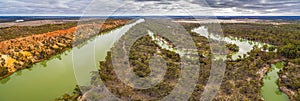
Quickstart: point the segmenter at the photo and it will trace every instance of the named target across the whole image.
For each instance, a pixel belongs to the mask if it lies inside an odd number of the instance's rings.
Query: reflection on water
[[[43,62],[34,64],[31,68],[22,70],[15,73],[9,77],[2,80],[1,79],[0,90],[1,88],[0,93],[1,95],[0,100],[3,101],[52,101],[59,96],[65,93],[71,93],[73,90],[76,84],[73,72],[72,64],[71,59],[72,59],[71,55],[63,55],[62,53],[61,57],[57,58],[56,56],[53,58]]]
[[[94,71],[98,71],[100,65],[99,62],[105,60],[106,54],[113,46],[113,42],[114,43],[133,26],[144,21],[143,19],[140,19],[135,22],[124,26],[115,30],[109,32],[109,33],[98,36],[93,39],[94,40],[87,41],[87,43],[79,48],[75,48],[72,50],[73,54],[73,59],[74,71],[77,81],[78,84],[81,85],[89,85],[90,83],[91,77],[91,72]]]
[[[73,62],[72,60],[74,55],[73,50],[81,51],[82,55],[88,55],[86,53],[95,53],[93,52],[88,52],[92,49],[93,50],[96,46],[96,49],[100,49],[101,51],[96,50],[96,54],[100,54],[102,55],[107,53],[101,50],[108,50],[111,48],[109,44],[106,44],[108,40],[116,40],[116,35],[121,34],[122,30],[126,32],[126,29],[134,25],[130,26],[126,25],[101,36],[94,38],[89,41],[87,41],[85,45],[79,46],[66,51],[65,52],[50,59],[49,60],[34,64],[33,66],[28,69],[26,69],[17,72],[6,78],[1,80],[0,89],[0,101],[52,101],[56,98],[66,93],[72,93],[77,83],[74,73],[73,66]],[[96,70],[97,66],[91,64],[96,63],[100,60],[94,61],[90,61],[83,56],[77,58],[79,62],[83,60],[85,64],[82,68],[86,71],[81,71],[77,69],[79,71],[84,74],[85,80],[89,80],[90,71]],[[94,42],[99,43],[95,46]],[[105,47],[97,47],[100,45]],[[93,55],[89,57],[94,57]],[[90,48],[83,48],[88,47]]]
[[[264,86],[262,88],[262,94],[263,98],[267,101],[289,101],[289,99],[287,95],[281,92],[278,88],[278,87],[277,83],[276,83],[279,77],[277,73],[278,73],[283,66],[284,62],[279,62],[275,64],[271,64],[271,68],[272,68],[270,72],[268,73],[267,74],[264,78],[263,83],[264,81]]]
[[[44,61],[42,62],[39,63],[44,67],[47,67],[47,61]]]
[[[212,34],[208,33],[208,29],[206,27],[202,26],[192,30],[192,31],[197,33],[201,36],[215,40],[222,40],[227,43],[231,44],[235,44],[239,47],[239,51],[238,52],[233,54],[232,57],[234,60],[240,57],[243,58],[244,54],[245,56],[249,52],[255,47],[253,46],[258,46],[258,48],[260,48],[264,46],[262,45],[273,46],[268,44],[251,41],[235,37],[225,37],[223,38],[217,35]],[[261,89],[263,98],[267,101],[289,101],[288,96],[280,91],[276,82],[278,79],[279,78],[277,73],[278,73],[283,66],[283,62],[280,62],[276,64],[272,64],[272,69],[264,78],[263,83],[264,81],[264,85]]]
[[[99,66],[98,62],[104,60],[106,56],[106,52],[112,47],[113,43],[117,40],[134,25],[143,21],[144,20],[138,20],[137,22],[133,23],[112,31],[106,34],[96,37],[92,41],[87,41],[84,45],[73,48],[72,51],[69,50],[46,61],[41,62],[33,65],[31,68],[19,71],[8,77],[0,81],[0,101],[53,101],[53,99],[65,93],[71,93],[78,82],[81,85],[85,85],[89,83],[89,77],[91,71],[96,71]],[[225,37],[225,42],[234,44],[238,45],[240,49],[237,53],[232,56],[233,60],[244,54],[251,51],[254,45],[262,46],[263,44],[256,42],[240,39],[232,37]],[[278,89],[278,87],[275,82],[278,78],[277,72],[279,71],[279,68],[274,68],[274,70],[268,74],[264,81],[267,89],[262,92],[267,92],[267,94],[274,94],[282,96],[281,98],[286,98],[286,95],[281,93]],[[212,34],[208,34],[206,27],[200,27],[192,30],[200,35],[217,40],[221,38]],[[161,47],[177,53],[184,53],[171,47],[161,41],[157,41]],[[76,79],[73,70],[73,64],[75,67]],[[78,59],[80,60],[75,60],[75,64],[71,59]],[[276,67],[274,64],[272,67]],[[275,74],[275,77],[271,76]],[[270,92],[266,91],[270,89]],[[269,93],[274,91],[275,93]],[[75,80],[77,79],[79,82]]]
[[[176,49],[172,47],[169,45],[167,44],[169,43],[161,38],[156,37],[153,32],[152,32],[148,30],[148,34],[156,44],[160,46],[162,49],[166,49],[166,50],[174,52],[180,55],[180,56],[184,56],[183,55],[185,52],[181,50]]]
[[[269,44],[261,43],[257,42],[243,39],[235,37],[221,37],[218,35],[212,34],[208,32],[208,28],[204,27],[206,26],[203,26],[196,28],[191,31],[198,33],[201,36],[203,36],[210,39],[216,40],[223,41],[229,44],[235,44],[239,47],[239,51],[235,53],[232,55],[232,59],[234,60],[240,57],[243,58],[244,54],[246,55],[246,54],[252,50],[255,45],[259,47],[259,48],[263,46],[263,45],[267,45]]]
[[[6,84],[10,79],[10,77],[8,77],[0,81],[2,85],[3,84]]]

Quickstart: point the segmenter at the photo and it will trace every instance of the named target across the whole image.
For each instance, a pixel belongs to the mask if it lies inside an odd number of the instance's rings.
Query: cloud
[[[90,2],[89,0],[11,0],[7,1],[0,1],[0,14],[52,14],[63,14],[68,13],[72,14],[81,13],[81,10],[85,8]]]
[[[211,6],[209,7],[221,9],[224,8],[236,8],[235,11],[241,13],[249,13],[246,11],[250,11],[255,12],[258,14],[280,14],[285,15],[283,14],[299,15],[300,11],[300,1],[298,0],[208,0],[208,4]],[[198,0],[193,0],[196,1]]]
[[[300,0],[10,0],[4,1],[4,0],[0,2],[0,15],[13,14],[17,15],[20,14],[50,14],[54,15],[77,14],[84,14],[107,15],[115,14],[118,15],[210,15],[214,13],[216,15],[300,15]]]

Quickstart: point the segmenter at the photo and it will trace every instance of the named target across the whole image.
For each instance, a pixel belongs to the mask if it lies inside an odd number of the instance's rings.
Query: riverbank
[[[104,86],[106,86],[110,92],[117,96],[121,99],[129,99],[138,100],[147,99],[154,100],[159,99],[169,94],[169,93],[174,87],[177,83],[179,71],[178,65],[183,63],[175,59],[179,59],[178,55],[174,49],[164,49],[164,45],[168,45],[173,46],[170,44],[165,44],[161,45],[156,43],[156,40],[148,36],[145,36],[136,41],[134,45],[130,48],[132,49],[129,56],[130,60],[129,61],[131,65],[136,71],[137,75],[142,76],[149,74],[149,67],[147,62],[153,54],[160,54],[164,59],[168,61],[167,68],[172,70],[166,72],[166,75],[163,81],[154,87],[146,90],[139,90],[133,89],[121,82],[113,71],[111,60],[112,53],[108,52],[105,60],[100,62],[100,69],[96,72],[91,81],[91,86],[82,87],[91,90],[84,90],[81,100],[88,99],[95,100],[99,100],[97,95],[102,94],[101,96],[105,97],[106,91],[98,91],[100,86],[96,83],[99,79],[103,80]],[[227,60],[226,63],[227,66],[222,84],[214,100],[250,100],[259,101],[263,100],[261,93],[261,88],[263,85],[263,78],[262,78],[267,71],[265,67],[269,65],[273,58],[268,56],[274,56],[274,58],[278,58],[275,52],[268,52],[251,44],[249,51],[245,51],[244,47],[242,47],[238,50],[244,50],[242,54],[247,54],[249,55],[242,58],[237,58],[233,60]],[[198,54],[208,53],[207,57],[200,57],[199,61],[202,69],[199,72],[199,77],[195,89],[190,98],[190,100],[196,100],[200,98],[205,88],[208,79],[212,61],[211,60],[212,53],[209,47],[209,42],[208,38],[204,37],[203,33],[198,33],[190,32],[191,35],[198,49]],[[126,38],[126,36],[122,36],[122,38],[130,40],[132,38]],[[192,27],[186,29],[192,29],[196,27]],[[121,61],[116,63],[122,63]],[[258,72],[262,70],[262,73]],[[116,49],[120,49],[120,47]]]
[[[0,64],[1,62],[0,69],[0,80],[7,77],[15,72],[29,67],[34,64],[48,59],[53,56],[61,53],[91,38],[101,33],[96,31],[104,32],[109,31],[116,28],[124,25],[130,21],[124,20],[113,19],[111,20],[107,20],[103,25],[97,24],[82,24],[78,26],[63,30],[59,30],[51,32],[35,35],[20,38],[12,39],[0,42],[0,47],[1,47],[0,51],[1,59]],[[83,31],[77,31],[81,29]]]
[[[300,65],[298,65],[294,64],[290,62],[289,61],[288,66],[283,67],[283,69],[278,73],[279,75],[278,85],[279,85],[281,91],[288,95],[291,100],[292,101],[299,101],[300,99],[300,92],[299,87],[300,89],[300,82],[299,84],[300,78],[300,74],[299,76],[300,70]]]
[[[233,44],[244,43],[237,46],[244,46],[239,48],[241,55],[246,55],[234,59],[230,59],[225,62],[227,66],[222,84],[214,99],[215,100],[246,100],[263,101],[262,89],[261,89],[264,85],[264,78],[271,69],[271,64],[274,64],[280,61],[286,61],[289,60],[279,55],[276,50],[276,46],[272,47],[268,47],[268,45],[262,44],[258,42],[245,40],[241,40],[240,38],[234,38],[230,37],[226,42]],[[148,66],[147,62],[153,53],[161,54],[164,58],[172,58],[170,59],[165,59],[176,65],[168,65],[168,68],[175,69],[171,72],[167,72],[167,75],[163,82],[156,87],[150,89],[144,90],[139,90],[133,89],[125,85],[118,79],[113,71],[112,64],[110,60],[111,56],[110,52],[107,53],[106,59],[100,62],[100,67],[99,71],[92,72],[95,74],[91,82],[91,86],[85,86],[82,95],[79,96],[79,100],[84,100],[90,97],[91,99],[99,97],[98,95],[102,93],[101,97],[105,97],[105,91],[100,91],[96,88],[103,87],[96,84],[100,80],[96,78],[101,78],[101,79],[110,92],[117,96],[121,99],[132,99],[136,100],[149,99],[158,99],[163,97],[169,94],[170,90],[173,89],[177,79],[176,77],[178,72],[177,67],[178,61],[173,60],[178,58],[176,53],[169,50],[164,50],[161,45],[157,44],[151,37],[146,36],[139,39],[132,47],[130,62],[136,70],[137,75],[144,76],[149,74]],[[199,54],[208,53],[207,57],[202,57],[198,60],[202,63],[200,63],[202,69],[199,71],[200,77],[193,93],[189,100],[196,100],[200,98],[206,85],[209,71],[211,67],[211,61],[209,57],[211,56],[211,52],[208,38],[204,37],[204,33],[200,33],[192,32],[192,29],[199,27],[195,25],[186,25],[185,28],[189,31],[195,42],[198,49]],[[162,52],[166,52],[167,56],[163,55]],[[273,88],[273,90],[278,90],[278,88]],[[265,96],[272,96],[273,92],[271,94]],[[170,43],[165,45],[171,45]],[[244,45],[247,43],[247,46]],[[144,54],[149,53],[151,54]]]
[[[262,90],[262,95],[265,101],[276,101],[274,100],[283,101],[290,101],[287,95],[279,89],[277,82],[276,82],[278,79],[279,78],[278,73],[286,63],[282,62],[278,62],[274,64],[271,64],[271,68],[269,68],[269,70],[266,74],[263,81],[263,87],[261,88]]]
[[[283,67],[283,69],[279,71],[279,79],[277,83],[279,87],[280,91],[281,91],[288,95],[291,101],[296,101],[300,100],[300,92],[298,88],[300,88],[300,74],[299,76],[300,70],[300,46],[300,40],[299,42],[300,35],[299,24],[295,24],[291,23],[291,24],[274,25],[266,24],[222,24],[223,31],[225,35],[229,36],[233,36],[246,39],[249,40],[253,40],[259,42],[263,42],[274,45],[274,48],[276,48],[276,52],[277,58],[274,58],[274,56],[266,56],[269,57],[273,57],[273,59],[282,61],[287,62],[287,65]]]

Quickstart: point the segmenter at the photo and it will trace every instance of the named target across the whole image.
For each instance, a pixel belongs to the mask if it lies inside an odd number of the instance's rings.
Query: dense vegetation
[[[0,68],[0,76],[4,76],[8,74],[8,68],[4,67],[5,68]]]
[[[239,51],[239,47],[237,45],[233,44],[227,44],[226,46],[230,51],[234,52],[238,52]]]
[[[300,64],[300,25],[298,24],[284,24],[280,25],[264,24],[246,24],[238,23],[234,24],[226,23],[227,24],[222,24],[222,28],[224,32],[224,34],[250,40],[267,43],[273,45],[277,46],[278,52],[280,55],[287,58],[292,62],[296,64]]]
[[[37,34],[41,34],[58,30],[68,29],[72,27],[74,27],[78,24],[75,22],[67,22],[69,23],[59,24],[49,24],[38,26],[14,26],[10,27],[0,28],[0,41],[2,41],[12,39],[23,37],[24,37]]]
[[[258,100],[262,100],[261,94],[261,90],[263,78],[267,72],[270,67],[270,63],[275,63],[275,59],[279,57],[275,52],[262,52],[260,48],[255,47],[248,55],[250,56],[241,59],[233,60],[228,60],[227,63],[225,78],[224,77],[223,82],[220,90],[225,94],[224,96],[220,96],[221,98],[233,100],[252,100],[256,101]],[[236,94],[241,96],[231,97],[236,95]]]
[[[130,64],[136,74],[141,77],[145,77],[145,76],[149,75],[150,71],[149,66],[149,62],[150,58],[156,54],[162,56],[167,62],[167,67],[162,67],[164,68],[168,68],[167,72],[164,77],[164,81],[163,81],[154,87],[149,89],[143,90],[135,89],[128,86],[120,81],[114,72],[111,63],[111,61],[101,62],[99,63],[101,64],[100,69],[100,75],[101,79],[105,82],[106,87],[108,87],[111,92],[117,95],[122,99],[126,99],[129,98],[133,100],[149,99],[156,98],[160,98],[164,96],[162,95],[167,95],[172,89],[176,83],[177,79],[179,76],[180,67],[178,63],[179,59],[179,55],[172,52],[161,49],[152,41],[149,40],[151,40],[149,36],[148,37],[144,37],[137,41],[133,46],[131,51],[132,51],[129,56],[130,60]],[[107,60],[111,60],[110,59],[111,54],[108,54]],[[156,49],[157,50],[162,52],[161,53],[157,53]],[[140,51],[135,51],[138,50]]]
[[[97,74],[94,75],[91,82],[91,86],[85,87],[83,94],[85,94],[88,90],[89,96],[84,95],[83,99],[97,99],[104,96],[99,96],[103,90],[92,90],[98,87],[99,78],[104,81],[105,86],[108,87],[109,91],[118,97],[124,100],[128,99],[135,100],[142,100],[144,99],[157,100],[169,94],[178,79],[179,68],[178,67],[180,63],[178,63],[178,54],[161,48],[151,40],[151,39],[148,35],[137,40],[132,47],[129,56],[130,60],[130,66],[134,68],[134,72],[138,75],[142,77],[149,75],[150,71],[148,66],[150,57],[156,54],[162,55],[164,59],[168,61],[167,67],[168,69],[167,73],[164,77],[163,81],[154,87],[147,89],[135,89],[126,85],[119,80],[113,70],[111,58],[112,53],[108,52],[106,59],[106,61],[101,61],[99,71],[93,73]],[[270,69],[270,65],[279,61],[286,61],[290,59],[282,58],[282,55],[275,51],[266,52],[261,50],[267,50],[264,48],[269,48],[269,50],[275,50],[275,47],[263,47],[263,49],[255,47],[252,51],[248,53],[249,56],[244,58],[240,58],[236,60],[229,60],[225,61],[227,65],[224,78],[220,87],[221,87],[213,101],[220,101],[227,100],[231,101],[240,100],[253,101],[257,101],[263,100],[261,96],[261,90],[263,78]],[[199,76],[197,84],[195,89],[190,98],[190,100],[196,100],[200,99],[200,98],[208,79],[211,66],[211,57],[210,59],[211,52],[208,39],[197,34],[190,31],[190,35],[191,35],[198,49],[199,59],[201,68],[199,72]],[[188,30],[200,26],[196,24],[182,24]],[[232,51],[238,51],[237,46],[228,44],[227,47]],[[291,64],[287,64],[287,66],[294,66]],[[207,54],[207,57],[201,54]],[[297,86],[293,87],[297,89]],[[297,82],[300,80],[296,80]]]
[[[221,23],[222,31],[223,29],[225,35],[229,35],[234,36],[245,39],[262,42],[271,44],[277,46],[281,46],[286,45],[290,43],[291,44],[299,45],[300,43],[299,38],[300,40],[300,33],[299,28],[300,30],[300,25],[296,24],[285,24],[279,25],[265,24],[237,23],[223,23],[222,25]]]
[[[258,101],[263,100],[261,96],[261,90],[263,78],[270,69],[270,65],[279,61],[286,61],[287,63],[279,74],[280,78],[279,82],[280,89],[290,97],[292,101],[296,101],[300,100],[300,75],[299,63],[300,51],[300,26],[295,24],[279,25],[253,24],[232,24],[228,23],[221,26],[226,36],[233,36],[250,40],[268,43],[276,46],[269,47],[265,46],[261,49],[256,47],[250,52],[248,54],[249,56],[244,58],[240,58],[236,60],[227,60],[225,65],[227,65],[223,81],[217,94],[213,101],[235,101],[239,100],[246,101]],[[96,100],[103,96],[98,95],[104,90],[97,89],[100,78],[111,93],[124,100],[142,100],[144,99],[157,100],[169,94],[178,80],[180,69],[179,55],[173,52],[160,48],[149,36],[145,36],[138,39],[131,48],[129,56],[130,65],[138,76],[145,77],[150,74],[149,63],[149,59],[155,55],[161,55],[167,62],[166,69],[167,67],[167,72],[162,82],[152,88],[146,89],[135,89],[121,82],[117,77],[113,70],[111,58],[112,53],[108,51],[106,61],[101,61],[99,71],[95,71],[91,81],[91,86],[81,87],[77,87],[72,94],[66,94],[55,100],[61,100],[68,101],[90,99]],[[201,68],[199,72],[199,77],[196,87],[189,100],[198,100],[200,98],[208,79],[211,66],[211,52],[208,39],[190,31],[190,30],[199,26],[198,24],[182,24],[191,35],[198,49],[199,59]],[[226,44],[227,48],[236,53],[240,48],[232,44]],[[8,68],[0,68],[0,76],[7,73]],[[79,42],[86,41],[88,37],[84,33],[77,35],[84,39]],[[30,56],[25,53],[20,54],[25,59]],[[55,42],[50,48],[59,48],[62,44],[54,46]],[[271,52],[260,51],[268,49]],[[1,66],[5,66],[4,62],[2,62]],[[53,42],[45,42],[49,44]]]
[[[281,87],[280,89],[285,92],[285,93],[289,95],[290,99],[293,101],[299,101],[300,99],[300,74],[299,76],[300,70],[300,66],[298,65],[289,65],[291,66],[287,66],[282,69],[283,70],[279,72],[279,75],[281,79],[279,79],[279,82],[278,82]]]
[[[55,101],[77,101],[78,99],[82,94],[79,87],[77,86],[76,86],[72,94],[71,95],[66,93],[60,97],[55,99]]]
[[[300,68],[299,70],[300,64],[300,25],[298,24],[292,24],[274,25],[268,24],[270,25],[262,24],[222,24],[222,27],[225,35],[229,35],[238,37],[251,40],[268,43],[276,46],[274,47],[269,47],[269,50],[275,50],[276,47],[277,49],[277,53],[278,57],[273,59],[283,60],[284,61],[288,61],[288,65],[283,67],[283,70],[280,71],[279,74],[280,77],[279,82],[280,89],[289,96],[292,101],[296,101],[300,100],[300,90],[299,92],[300,84]]]
[[[134,43],[130,49],[129,59],[130,65],[138,76],[143,77],[149,75],[149,61],[154,55],[160,55],[167,62],[166,66],[167,70],[165,75],[163,81],[151,88],[147,89],[136,89],[129,86],[120,81],[114,71],[113,68],[111,59],[112,53],[108,52],[106,59],[106,61],[101,61],[100,64],[99,74],[94,76],[91,82],[92,86],[87,95],[84,99],[95,100],[99,100],[99,94],[104,91],[99,91],[89,92],[98,86],[97,78],[101,78],[106,86],[110,91],[112,93],[118,97],[124,100],[126,99],[137,100],[149,99],[150,100],[158,100],[169,94],[174,87],[177,83],[180,71],[179,55],[174,52],[163,49],[159,46],[148,36],[144,36],[139,39]],[[201,62],[201,66],[203,66],[201,70],[201,76],[205,76],[205,78],[199,78],[201,82],[197,86],[199,90],[203,91],[204,87],[203,85],[205,84],[209,75],[210,65],[206,65],[210,60],[210,58],[206,58],[202,57],[200,60]],[[199,44],[198,48],[203,49],[209,47],[207,41],[204,37],[200,37],[195,34],[198,39],[195,39],[197,44]],[[199,96],[196,92],[192,95]],[[200,50],[199,53],[203,53]],[[200,93],[202,92],[197,92]]]

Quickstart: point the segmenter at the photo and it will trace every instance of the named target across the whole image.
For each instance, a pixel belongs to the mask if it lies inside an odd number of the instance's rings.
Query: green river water
[[[277,81],[279,77],[277,73],[282,69],[284,63],[283,62],[279,62],[275,64],[272,64],[271,66],[272,70],[265,76],[263,81],[265,86],[262,87],[262,92],[263,98],[267,101],[289,101],[289,99],[287,95],[283,93],[278,89],[278,85],[276,84],[276,80]]]
[[[52,101],[56,98],[59,97],[65,93],[72,93],[74,89],[77,84],[82,85],[88,85],[90,80],[90,71],[96,71],[99,65],[99,61],[105,59],[106,53],[112,46],[115,41],[123,34],[133,26],[136,24],[142,22],[139,19],[137,22],[126,25],[115,30],[113,30],[103,35],[98,36],[85,43],[84,45],[76,47],[59,55],[55,56],[53,58],[43,62],[34,64],[30,69],[21,70],[4,79],[0,81],[0,101]],[[72,59],[77,58],[74,60]]]
[[[267,101],[289,101],[289,100],[288,96],[280,91],[276,82],[278,79],[279,78],[277,73],[279,72],[282,67],[283,66],[281,62],[280,62],[276,64],[271,64],[272,69],[265,77],[263,81],[264,84],[262,88],[261,89],[263,99]],[[236,53],[232,55],[232,59],[236,59],[240,56],[241,57],[248,52],[250,52],[256,44],[259,48],[262,47],[264,45],[266,45],[271,46],[271,45],[263,43],[256,42],[248,40],[238,38],[234,37],[224,37],[223,40],[220,36],[208,33],[208,29],[203,26],[192,30],[202,36],[215,40],[222,40],[226,42],[226,43],[235,44],[239,47],[239,51]]]
[[[82,85],[88,85],[90,80],[90,71],[96,71],[99,65],[99,61],[103,61],[105,59],[106,53],[113,45],[114,42],[119,39],[121,35],[128,31],[131,27],[138,23],[142,22],[142,20],[139,20],[134,23],[129,24],[100,36],[98,36],[89,41],[80,47],[76,47],[71,50],[65,52],[50,59],[46,61],[34,64],[30,69],[26,69],[13,74],[13,75],[0,81],[0,101],[52,101],[56,98],[66,93],[71,93],[77,84]],[[262,88],[262,94],[264,99],[268,101],[288,101],[287,96],[279,91],[276,83],[275,82],[278,78],[277,72],[281,69],[280,63],[275,65],[272,65],[273,70],[267,74],[267,75],[264,79],[264,85]],[[265,44],[246,40],[240,40],[236,38],[225,37],[225,42],[235,44],[239,46],[240,50],[235,54],[231,57],[234,59],[238,58],[239,54],[241,56],[252,50],[253,46],[257,45],[260,47]],[[192,31],[199,33],[199,35],[207,37],[214,39],[218,39],[218,36],[212,36],[207,33],[207,29],[200,27]]]

